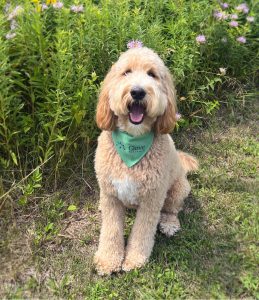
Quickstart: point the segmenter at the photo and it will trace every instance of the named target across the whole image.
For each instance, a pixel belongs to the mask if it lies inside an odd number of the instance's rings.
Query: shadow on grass
[[[199,202],[192,194],[185,200],[185,209],[179,214],[182,230],[172,238],[168,238],[159,233],[156,238],[156,242],[151,260],[151,263],[162,265],[166,268],[173,268],[178,275],[181,282],[199,286],[196,296],[200,293],[204,296],[204,292],[209,296],[233,296],[239,293],[240,282],[238,282],[238,278],[242,269],[242,258],[238,253],[238,243],[233,233],[223,226],[219,224],[215,226],[209,224],[206,214]],[[189,296],[193,295],[193,288],[190,292]],[[188,285],[184,287],[188,290]]]

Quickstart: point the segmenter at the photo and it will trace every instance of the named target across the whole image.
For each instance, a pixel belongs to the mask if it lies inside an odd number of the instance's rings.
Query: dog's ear
[[[96,114],[96,122],[98,127],[103,130],[108,130],[110,131],[115,129],[116,118],[113,112],[110,108],[109,101],[109,83],[112,76],[111,71],[107,74],[107,75],[102,85],[97,105]]]
[[[163,80],[164,80],[165,91],[167,96],[167,101],[168,101],[166,110],[165,110],[164,114],[158,117],[155,124],[155,131],[158,133],[163,134],[170,133],[173,129],[175,125],[176,121],[176,113],[177,109],[176,102],[176,93],[173,81],[170,73],[168,69],[167,69]]]

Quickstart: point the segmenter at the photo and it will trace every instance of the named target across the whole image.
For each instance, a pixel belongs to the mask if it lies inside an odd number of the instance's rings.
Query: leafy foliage
[[[18,175],[8,171],[14,168],[19,170],[20,177],[25,177],[31,169],[47,162],[52,171],[56,172],[70,162],[71,153],[82,151],[85,146],[96,139],[98,132],[94,119],[96,101],[100,84],[111,65],[126,48],[126,43],[132,39],[141,40],[145,45],[154,49],[163,58],[175,77],[179,99],[179,109],[184,117],[178,125],[200,124],[202,118],[214,112],[223,100],[227,103],[226,92],[232,91],[241,96],[255,86],[258,54],[256,39],[259,27],[253,22],[246,21],[247,14],[238,11],[238,28],[229,27],[230,19],[218,20],[212,16],[215,9],[222,11],[219,4],[203,0],[197,1],[147,1],[133,0],[113,1],[109,0],[93,1],[79,1],[83,6],[83,11],[77,13],[71,10],[71,1],[64,1],[63,7],[57,8],[55,0],[47,1],[48,6],[45,10],[39,0],[25,1],[22,7],[15,7],[15,0],[8,6],[4,0],[0,2],[0,149],[1,153],[0,166],[2,170],[16,181]],[[223,10],[229,14],[236,12],[237,1],[231,1],[228,10]],[[249,1],[249,16],[255,15],[255,2]],[[206,35],[206,43],[198,43],[195,38],[200,34]],[[246,36],[247,42],[243,44],[237,42],[237,36]],[[221,73],[219,68],[225,68],[226,74]]]

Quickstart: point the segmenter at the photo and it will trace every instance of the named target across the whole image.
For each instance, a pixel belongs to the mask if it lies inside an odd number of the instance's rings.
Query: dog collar
[[[132,136],[125,132],[117,129],[116,130],[112,132],[112,139],[117,152],[126,165],[130,168],[136,164],[144,157],[151,147],[153,143],[154,135],[152,131],[143,135],[139,136]]]

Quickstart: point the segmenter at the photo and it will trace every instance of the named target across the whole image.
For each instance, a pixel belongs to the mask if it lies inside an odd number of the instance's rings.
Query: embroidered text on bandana
[[[112,136],[113,142],[118,153],[121,158],[125,163],[128,167],[131,167],[138,163],[146,154],[152,146],[154,137],[154,133],[150,132],[140,136],[132,136],[125,132],[121,131],[117,129],[118,130],[116,130],[112,132]]]

